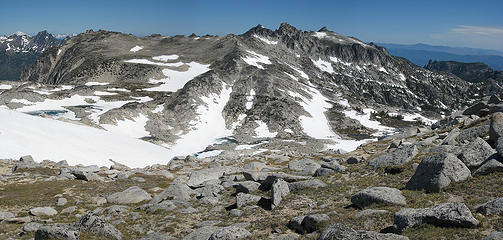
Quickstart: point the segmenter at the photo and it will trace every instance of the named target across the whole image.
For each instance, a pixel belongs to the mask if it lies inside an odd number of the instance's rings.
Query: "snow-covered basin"
[[[36,161],[41,161],[46,159],[54,161],[67,160],[70,165],[82,164],[89,165],[109,166],[113,163],[109,159],[116,161],[131,167],[143,167],[155,164],[167,164],[174,154],[167,149],[135,138],[90,127],[56,120],[33,116],[0,107],[0,159],[16,159],[25,155],[32,155]]]

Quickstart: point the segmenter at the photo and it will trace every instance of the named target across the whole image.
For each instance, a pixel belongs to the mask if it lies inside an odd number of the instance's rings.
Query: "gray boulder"
[[[32,156],[28,155],[20,158],[19,161],[15,162],[12,171],[15,171],[23,169],[37,168],[41,166],[36,162],[33,160]]]
[[[304,217],[301,224],[304,229],[308,233],[314,232],[320,229],[326,224],[330,221],[330,219],[328,215],[324,214],[311,214],[313,215],[308,215]]]
[[[482,239],[485,240],[503,240],[503,232],[493,232],[484,238]]]
[[[489,134],[490,136],[490,140],[491,142],[495,142],[501,137],[503,137],[503,112],[498,112],[494,113],[491,119],[490,126]]]
[[[133,186],[121,192],[119,192],[112,194],[107,197],[107,202],[117,204],[134,204],[139,203],[144,201],[148,201],[152,199],[151,195],[144,190],[136,186]]]
[[[344,172],[346,169],[346,167],[341,165],[336,161],[332,161],[328,162],[325,162],[321,164],[321,167],[330,169],[335,171],[336,172]]]
[[[150,202],[151,203],[159,203],[164,200],[169,199],[171,199],[181,201],[189,201],[191,198],[191,194],[195,193],[194,192],[190,187],[183,183],[176,182],[176,183],[171,184],[168,188],[159,194],[155,196],[154,197]]]
[[[238,193],[236,196],[236,204],[237,208],[239,208],[246,205],[251,205],[249,204],[255,205],[260,201],[261,197],[255,195],[243,193]]]
[[[380,240],[408,240],[408,238],[404,236],[388,233],[387,234],[374,232],[370,231],[356,231],[340,223],[335,223],[329,225],[323,230],[318,239],[319,240],[367,240],[371,239]]]
[[[78,240],[80,237],[80,232],[74,227],[67,224],[52,224],[50,225],[45,225],[41,226],[36,230],[34,239],[37,240],[61,239],[66,240]]]
[[[174,240],[177,238],[174,238],[166,234],[158,232],[153,232],[151,233],[150,233],[141,238],[140,240]]]
[[[282,179],[276,179],[272,185],[271,194],[272,194],[271,209],[275,209],[279,205],[283,198],[287,196],[290,192],[289,190],[288,183]]]
[[[6,219],[13,218],[16,216],[13,213],[9,212],[4,212],[0,211],[0,222]]]
[[[503,215],[503,198],[497,198],[493,200],[492,200],[481,205],[477,207],[477,212],[486,215]]]
[[[23,231],[26,232],[36,232],[39,228],[43,226],[43,224],[34,222],[28,222],[30,223],[25,223],[23,226]]]
[[[320,167],[322,168],[317,169],[314,174],[313,176],[316,177],[320,177],[325,176],[332,175],[336,173],[337,172],[333,170],[328,168]]]
[[[288,183],[288,185],[290,192],[293,192],[298,191],[303,189],[312,188],[318,188],[325,187],[328,185],[326,184],[320,180],[316,179],[311,179],[313,180],[307,180],[296,182],[294,182]]]
[[[345,161],[349,164],[356,164],[360,162],[361,162],[361,160],[355,157],[350,157]]]
[[[288,228],[289,228],[300,234],[305,234],[306,231],[303,225],[302,224],[303,221],[306,216],[302,215],[304,216],[297,216],[291,219],[288,224]]]
[[[205,182],[209,180],[214,180],[218,179],[224,175],[225,174],[227,175],[235,173],[242,171],[241,170],[235,167],[227,166],[223,166],[219,167],[215,167],[196,171],[190,173],[189,178],[186,184],[190,187],[198,187],[200,186]]]
[[[283,172],[262,172],[246,171],[242,173],[246,180],[254,181],[259,182],[263,182],[267,179],[273,179],[280,178],[288,182],[302,181],[305,180],[312,179],[312,176],[304,176],[288,174]]]
[[[236,226],[229,226],[227,227],[221,228],[217,230],[212,234],[208,240],[229,240],[240,239],[244,239],[250,236],[251,234],[250,232],[243,228]]]
[[[459,136],[460,132],[459,128],[455,127],[457,128],[452,129],[448,134],[443,140],[441,144],[442,145],[457,145],[456,137],[457,138]]]
[[[241,182],[235,186],[236,192],[239,193],[239,192],[248,193],[252,192],[257,191],[260,185],[259,183],[252,181],[243,181],[245,182]]]
[[[209,239],[214,232],[215,232],[222,227],[212,226],[204,226],[194,230],[190,233],[181,239],[184,240],[200,240],[204,239],[205,240]]]
[[[52,216],[57,214],[58,213],[54,208],[50,207],[37,207],[29,210],[29,213],[34,216]]]
[[[88,213],[83,215],[80,220],[78,224],[79,228],[81,232],[88,232],[92,234],[109,238],[120,240],[122,239],[122,233],[118,230],[112,225],[106,222],[98,216],[92,213]]]
[[[453,145],[438,145],[440,146],[436,146],[428,147],[422,150],[422,152],[423,154],[428,153],[450,153],[456,156],[458,156],[464,150],[461,147]]]
[[[56,204],[58,206],[62,206],[66,205],[68,201],[67,200],[66,198],[58,198]]]
[[[369,165],[373,167],[384,167],[401,165],[410,161],[417,155],[418,151],[417,147],[414,145],[403,145],[399,148],[398,148],[392,152],[381,155],[373,159],[369,162]]]
[[[290,169],[299,172],[300,174],[312,176],[316,171],[318,169],[322,166],[321,165],[310,159],[309,159],[303,158],[305,159],[296,159],[289,162],[288,167]]]
[[[495,148],[498,153],[500,157],[503,157],[503,137],[501,137],[497,139],[495,146]]]
[[[485,141],[481,138],[476,138],[475,140],[463,147],[463,152],[459,155],[459,159],[469,168],[478,167],[486,160],[491,156],[497,152]]]
[[[503,172],[503,163],[500,162],[494,159],[491,159],[481,165],[472,175],[474,176],[481,175],[486,175],[495,172]]]
[[[97,174],[93,172],[90,172],[79,169],[72,169],[71,171],[70,169],[70,174],[72,174],[75,178],[75,179],[87,181],[104,181],[104,179],[100,176]]]
[[[461,131],[457,137],[456,136],[456,141],[459,143],[469,142],[472,141],[477,138],[486,136],[489,134],[490,126],[487,124],[484,125],[470,128]]]
[[[406,198],[402,195],[401,191],[395,188],[383,187],[370,187],[360,191],[351,197],[351,202],[360,208],[363,208],[373,204],[381,204],[402,205],[406,205]]]
[[[413,190],[425,190],[428,192],[438,192],[443,188],[447,186],[452,182],[464,181],[471,176],[470,170],[458,158],[451,154],[441,153],[437,153],[437,154],[425,157],[418,166],[414,174],[406,185],[406,189]]]
[[[394,225],[397,231],[401,233],[408,228],[420,224],[432,224],[438,226],[460,227],[464,227],[464,228],[477,226],[480,222],[475,219],[468,208],[464,203],[445,203],[428,208],[416,209],[409,208],[400,210],[394,214]]]

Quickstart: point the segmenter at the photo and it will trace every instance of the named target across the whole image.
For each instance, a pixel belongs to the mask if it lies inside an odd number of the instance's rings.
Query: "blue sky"
[[[0,36],[20,31],[32,34],[45,29],[52,33],[79,33],[89,29],[103,29],[124,32],[142,36],[157,33],[165,35],[183,34],[187,35],[193,32],[200,35],[207,34],[224,35],[230,33],[239,34],[258,24],[275,30],[281,22],[287,22],[302,30],[316,30],[326,25],[330,30],[346,35],[354,36],[364,41],[395,43],[425,43],[443,45],[489,48],[503,50],[503,1],[492,0],[423,1],[365,1],[339,0],[325,1],[298,1],[294,0],[264,1],[227,0],[217,1],[182,0],[172,1],[148,0],[139,1],[127,0],[89,0],[85,1],[59,0],[28,0],[24,1],[0,0]]]

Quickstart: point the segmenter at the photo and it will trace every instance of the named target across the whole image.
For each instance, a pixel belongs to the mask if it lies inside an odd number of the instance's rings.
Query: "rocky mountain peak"
[[[302,32],[291,25],[285,22],[283,23],[281,23],[279,28],[277,29],[277,33],[279,33],[281,35],[287,35],[291,36],[299,33]]]
[[[323,28],[322,26],[322,28],[317,31],[319,32],[329,32],[329,31],[325,25]]]

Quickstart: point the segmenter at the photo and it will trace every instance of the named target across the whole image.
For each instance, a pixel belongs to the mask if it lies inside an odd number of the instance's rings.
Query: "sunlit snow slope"
[[[113,163],[108,160],[108,158],[131,167],[143,167],[154,164],[165,164],[173,157],[168,149],[137,139],[90,127],[44,118],[32,116],[11,110],[0,108],[0,145],[2,149],[0,153],[0,159],[18,158],[24,155],[32,155],[37,162],[46,159],[54,161],[67,160],[70,165],[82,164],[89,165],[109,166]]]

